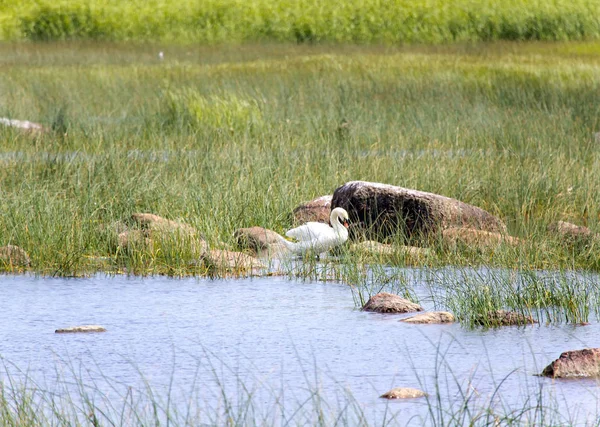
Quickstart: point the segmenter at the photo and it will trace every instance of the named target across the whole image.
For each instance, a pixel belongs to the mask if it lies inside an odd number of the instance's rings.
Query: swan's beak
[[[342,224],[344,224],[342,225],[346,228],[349,228],[349,223],[348,219],[344,219]]]

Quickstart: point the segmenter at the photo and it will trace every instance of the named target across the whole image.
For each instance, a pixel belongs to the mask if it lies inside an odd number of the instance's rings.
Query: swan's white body
[[[287,237],[294,238],[298,242],[290,242],[284,239],[284,243],[288,249],[294,253],[301,254],[308,252],[319,254],[327,251],[332,248],[340,245],[344,243],[348,240],[348,213],[342,208],[336,208],[331,211],[330,218],[331,226],[323,223],[315,222],[308,222],[296,228],[290,230],[285,233]]]

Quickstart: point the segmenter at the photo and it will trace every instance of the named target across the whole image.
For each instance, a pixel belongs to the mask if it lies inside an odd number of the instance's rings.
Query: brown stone
[[[147,232],[143,230],[128,230],[118,234],[118,245],[121,247],[127,247],[134,246],[138,247],[147,246],[151,246],[153,242],[148,236]]]
[[[452,323],[456,320],[453,314],[448,312],[438,311],[440,312],[428,312],[420,314],[407,318],[400,320],[402,322],[417,324],[437,324]]]
[[[394,388],[380,396],[380,398],[391,399],[403,399],[418,398],[427,396],[427,393],[415,388],[411,388],[397,387],[399,388]]]
[[[432,236],[448,227],[465,227],[493,232],[506,233],[506,226],[500,219],[482,209],[451,198],[431,193],[378,183],[354,181],[345,184],[335,190],[332,200],[331,208],[342,207],[348,211],[351,225],[351,238],[355,239],[364,236],[372,240],[382,241],[398,233],[402,233],[406,238]]]
[[[554,361],[543,370],[541,375],[556,378],[581,377],[600,377],[600,348],[592,348],[579,350],[563,352],[558,359]]]
[[[59,329],[55,330],[55,333],[80,333],[101,332],[106,332],[106,329],[104,327],[97,325],[83,325],[81,326],[77,326]]]
[[[0,264],[5,264],[10,265],[14,267],[26,267],[30,265],[30,258],[26,251],[19,247],[14,245],[9,245],[0,247]]]
[[[188,235],[195,235],[198,230],[187,224],[167,219],[154,214],[146,213],[134,213],[131,217],[133,221],[139,225],[143,229],[148,229],[152,231],[159,232],[180,233]]]
[[[295,224],[302,224],[308,222],[320,222],[329,224],[330,220],[332,196],[330,195],[326,195],[317,198],[311,201],[302,204],[295,208],[293,212],[293,216]]]
[[[256,226],[254,227],[238,229],[234,233],[234,238],[236,239],[238,246],[242,249],[248,249],[254,254],[258,256],[273,256],[285,253],[288,251],[287,247],[282,243],[283,237],[271,230]]]
[[[486,249],[495,247],[503,243],[513,246],[516,246],[520,244],[520,239],[496,232],[492,232],[459,227],[451,227],[442,231],[442,239],[444,243],[449,246],[454,247],[459,243],[473,248],[482,249]]]
[[[251,272],[267,268],[266,266],[258,259],[243,253],[216,249],[205,252],[202,258],[207,266],[223,271],[241,272],[246,271]]]
[[[497,310],[487,313],[487,316],[480,315],[474,317],[473,322],[476,325],[493,326],[524,325],[538,323],[531,316],[525,315],[520,313],[502,310]]]
[[[383,292],[372,296],[362,308],[361,310],[382,313],[404,313],[424,310],[421,306],[410,301],[393,294]]]
[[[548,226],[548,231],[556,235],[560,238],[567,243],[575,243],[582,242],[584,243],[590,241],[594,237],[594,233],[588,228],[583,226],[578,226],[574,224],[568,222],[562,221],[556,221],[558,222],[552,223]]]

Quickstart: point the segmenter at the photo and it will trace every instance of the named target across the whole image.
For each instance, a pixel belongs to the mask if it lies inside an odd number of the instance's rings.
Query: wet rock
[[[27,133],[34,135],[39,135],[48,131],[40,124],[24,120],[18,120],[6,118],[0,118],[0,124],[5,126],[15,128]]]
[[[181,233],[188,235],[194,235],[198,232],[195,228],[187,224],[167,219],[151,213],[134,213],[131,217],[132,220],[139,225],[141,229],[146,229],[157,232]]]
[[[427,393],[415,388],[411,388],[397,387],[399,388],[394,388],[380,396],[380,398],[391,399],[403,399],[418,398],[428,396]]]
[[[600,377],[600,348],[592,348],[579,350],[563,352],[558,359],[554,361],[543,370],[540,375],[555,378],[582,377]]]
[[[487,315],[479,315],[474,317],[473,322],[475,325],[492,326],[524,325],[538,323],[531,316],[525,315],[520,313],[502,310],[490,311]]]
[[[506,226],[500,219],[482,209],[451,198],[431,193],[384,184],[359,181],[353,181],[345,184],[334,191],[331,207],[342,207],[348,211],[351,224],[351,238],[355,239],[365,235],[368,239],[382,241],[398,233],[402,233],[407,238],[432,236],[443,229],[451,227],[464,227],[493,232],[506,233]]]
[[[423,308],[419,305],[393,294],[383,292],[372,296],[362,308],[361,310],[382,313],[405,313],[410,312],[423,311]]]
[[[486,249],[495,247],[503,243],[513,246],[517,246],[521,243],[520,239],[496,232],[492,232],[459,227],[451,227],[442,231],[442,239],[444,244],[451,247],[455,247],[460,244],[479,249]]]
[[[417,324],[437,324],[452,323],[456,320],[453,314],[448,312],[438,311],[440,312],[428,312],[420,314],[405,319],[399,320],[402,322]]]
[[[549,224],[548,229],[549,232],[555,234],[567,243],[585,243],[590,241],[594,237],[594,233],[588,228],[583,226],[579,226],[565,221],[557,221],[557,222]]]
[[[254,254],[258,256],[273,256],[285,253],[288,251],[287,247],[282,243],[283,237],[271,230],[257,226],[253,227],[239,229],[234,232],[234,237],[238,245],[242,249],[249,249]]]
[[[240,272],[254,272],[267,268],[259,259],[240,252],[215,249],[206,252],[202,257],[202,259],[209,268],[214,268],[219,271]]]
[[[326,196],[322,196],[313,200],[302,204],[294,209],[293,214],[293,219],[296,224],[301,224],[312,221],[329,224],[330,220],[332,196],[327,194]]]
[[[0,248],[0,264],[4,264],[9,265],[15,267],[28,267],[30,264],[30,258],[26,251],[18,246],[12,245],[7,245]]]
[[[369,255],[382,256],[402,256],[417,259],[425,258],[432,253],[430,249],[412,246],[398,246],[369,240],[352,244],[351,251]]]
[[[97,325],[80,325],[82,326],[77,326],[59,329],[55,330],[55,333],[80,333],[101,332],[106,332],[106,329],[104,327]]]

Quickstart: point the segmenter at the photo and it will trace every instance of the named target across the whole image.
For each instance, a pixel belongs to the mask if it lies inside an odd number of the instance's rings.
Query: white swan
[[[349,217],[346,210],[338,207],[332,210],[330,216],[331,227],[327,224],[316,222],[308,222],[296,228],[291,229],[285,233],[286,236],[297,240],[297,242],[290,242],[282,238],[285,245],[291,252],[298,254],[303,254],[307,252],[318,254],[325,252],[332,248],[340,245],[348,240],[348,221]]]

